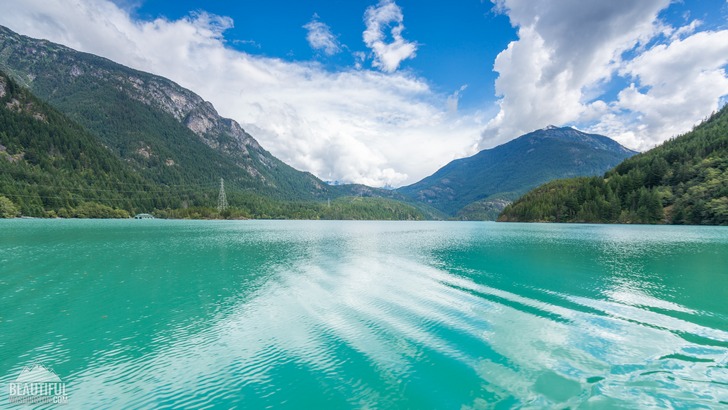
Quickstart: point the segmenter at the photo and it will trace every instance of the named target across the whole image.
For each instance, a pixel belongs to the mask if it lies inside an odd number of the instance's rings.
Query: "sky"
[[[74,49],[100,55],[130,67],[167,77],[211,101],[221,115],[235,119],[269,151],[297,169],[311,172],[324,180],[394,187],[415,183],[454,159],[499,145],[547,125],[566,126],[606,135],[632,149],[645,150],[685,132],[728,102],[728,0],[462,0],[452,1],[418,0],[199,1],[187,0],[3,0],[0,24],[25,35],[64,44]]]

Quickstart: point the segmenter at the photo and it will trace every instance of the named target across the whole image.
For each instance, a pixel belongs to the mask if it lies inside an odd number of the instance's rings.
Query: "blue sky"
[[[362,16],[365,10],[377,2],[368,0],[330,1],[221,1],[203,2],[191,0],[177,1],[143,0],[130,9],[136,18],[146,20],[162,17],[173,20],[183,18],[198,10],[232,18],[235,25],[224,33],[228,45],[245,52],[296,61],[319,61],[330,70],[346,69],[356,63],[353,52],[369,52],[361,38],[365,25]],[[460,94],[460,108],[478,109],[490,103],[496,103],[494,82],[497,75],[493,70],[493,60],[512,41],[517,40],[516,28],[512,27],[507,14],[498,12],[489,1],[400,0],[395,3],[403,10],[405,28],[404,37],[418,44],[416,58],[403,62],[402,67],[428,80],[434,90],[445,93],[452,92],[467,84],[467,90]],[[682,26],[697,18],[703,22],[702,30],[728,28],[728,3],[724,0],[687,0],[673,3],[658,16],[670,25]],[[304,27],[314,16],[328,27],[346,49],[332,57],[311,48],[306,40]],[[607,97],[615,97],[616,88],[605,91]],[[616,86],[624,85],[625,80],[616,79]]]
[[[610,136],[629,148],[645,150],[687,130],[724,104],[728,95],[728,2],[724,0],[459,0],[455,2],[424,0],[276,1],[26,0],[5,6],[0,23],[30,37],[44,38],[172,79],[212,102],[221,114],[236,120],[272,153],[298,169],[309,171],[326,180],[363,183],[376,186],[397,186],[417,182],[451,160],[489,148],[548,125],[569,126]]]
[[[147,0],[139,3],[132,10],[136,18],[147,20],[163,17],[173,20],[183,18],[196,11],[203,11],[232,18],[235,26],[223,33],[228,45],[244,52],[295,61],[317,61],[334,71],[354,66],[356,62],[353,52],[369,52],[362,39],[364,11],[377,2],[368,0],[328,1],[215,1],[211,2]],[[468,89],[461,94],[461,106],[477,109],[485,102],[494,103],[494,74],[492,67],[495,56],[518,37],[506,14],[494,12],[491,2],[467,1],[448,2],[429,0],[406,0],[396,2],[404,14],[404,37],[417,43],[416,57],[404,62],[401,68],[427,79],[435,91],[451,93],[467,83]],[[306,39],[305,25],[311,21],[315,14],[319,21],[329,26],[331,31],[346,48],[332,57],[311,48]]]

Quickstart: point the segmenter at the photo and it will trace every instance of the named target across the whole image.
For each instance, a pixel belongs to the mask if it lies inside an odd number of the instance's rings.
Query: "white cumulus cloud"
[[[364,18],[366,29],[363,33],[363,39],[367,47],[371,49],[374,56],[373,65],[385,72],[391,73],[397,70],[402,61],[414,57],[417,49],[417,44],[404,39],[402,35],[404,28],[403,22],[404,18],[402,10],[393,0],[381,0],[376,6],[371,6],[366,10]],[[390,39],[387,33],[389,29]]]
[[[5,7],[0,15],[0,23],[22,34],[61,43],[81,51],[97,54],[132,67],[167,77],[211,101],[222,115],[235,119],[276,156],[298,169],[308,171],[326,180],[363,183],[375,186],[394,186],[416,182],[454,158],[472,154],[484,122],[477,116],[447,115],[447,96],[433,92],[426,81],[407,73],[388,73],[354,68],[332,72],[313,62],[292,62],[249,54],[226,47],[223,32],[234,24],[231,19],[201,12],[179,20],[157,19],[151,21],[134,19],[127,11],[106,0],[75,0],[72,8],[64,0],[25,0]]]
[[[611,131],[617,136],[625,139],[633,138],[643,149],[656,145],[666,138],[689,130],[695,123],[717,109],[722,96],[728,95],[728,77],[724,68],[728,63],[728,30],[715,32],[702,32],[696,33],[682,40],[676,40],[668,44],[657,45],[628,62],[620,70],[620,74],[635,80],[631,85],[620,92],[614,108],[639,114],[639,119],[636,132],[628,122]]]
[[[645,149],[685,131],[717,108],[721,97],[727,94],[725,66],[728,62],[726,32],[695,32],[701,25],[701,21],[694,21],[684,27],[674,28],[659,20],[660,12],[671,5],[669,0],[618,0],[606,2],[586,2],[579,0],[547,0],[536,2],[525,0],[492,0],[497,10],[508,15],[518,34],[518,40],[513,42],[495,58],[494,70],[500,74],[495,84],[501,110],[486,126],[480,146],[487,147],[549,124],[574,124],[612,137],[632,148]],[[605,90],[616,77],[633,84],[620,91],[616,99],[603,97]]]

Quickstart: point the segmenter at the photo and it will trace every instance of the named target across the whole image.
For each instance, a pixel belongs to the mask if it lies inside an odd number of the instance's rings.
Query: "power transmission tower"
[[[221,212],[227,209],[228,205],[225,192],[224,185],[224,179],[220,177],[220,190],[219,192],[217,208],[219,212]]]

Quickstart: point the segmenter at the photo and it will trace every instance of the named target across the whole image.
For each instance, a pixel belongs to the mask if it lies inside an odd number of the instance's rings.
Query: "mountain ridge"
[[[185,183],[212,184],[222,175],[232,188],[249,189],[284,199],[322,199],[344,195],[346,190],[331,189],[312,174],[296,170],[276,158],[267,151],[234,120],[221,117],[211,103],[169,79],[123,66],[105,58],[77,51],[62,45],[21,35],[0,26],[0,67],[32,92],[100,137],[103,143],[123,159],[135,165],[142,172],[162,183],[171,184]],[[108,124],[112,119],[118,124]]]

